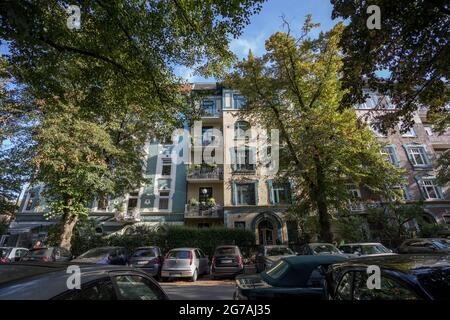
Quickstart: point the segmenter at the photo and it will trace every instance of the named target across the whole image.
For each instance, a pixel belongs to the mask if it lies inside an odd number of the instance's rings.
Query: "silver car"
[[[173,278],[188,278],[192,281],[196,281],[199,275],[209,274],[209,261],[207,256],[198,248],[177,248],[169,251],[165,256],[161,273],[161,277],[163,281],[166,281]]]

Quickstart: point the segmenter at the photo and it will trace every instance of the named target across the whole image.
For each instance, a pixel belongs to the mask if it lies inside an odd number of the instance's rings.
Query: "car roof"
[[[139,247],[135,248],[135,251],[138,250],[150,249],[159,248],[158,246],[142,246],[144,247]]]
[[[236,245],[219,245],[221,246],[217,246],[216,249],[221,248],[238,248],[238,246]]]
[[[175,248],[168,250],[171,251],[181,251],[183,250],[187,251],[192,250],[196,250],[200,248],[188,247],[182,247],[180,248]]]
[[[119,249],[117,248],[122,249],[126,247],[120,246],[105,246],[103,247],[96,247],[88,250],[91,251],[89,250],[102,249]]]
[[[285,247],[289,247],[286,245],[264,245],[263,247],[268,248],[272,248]]]
[[[327,245],[335,246],[334,244],[330,243],[322,243],[316,242],[318,243],[309,243],[306,245],[312,246]]]
[[[68,290],[67,285],[67,281],[71,273],[67,273],[67,269],[72,263],[51,263],[29,262],[19,262],[4,265],[0,265],[0,300],[5,299],[50,299]],[[140,272],[135,269],[124,266],[101,265],[77,263],[81,271],[81,285],[91,282],[93,280],[109,276],[109,272],[120,271],[129,271]],[[41,289],[45,286],[45,290]]]
[[[291,267],[297,271],[298,277],[298,283],[301,285],[306,285],[308,281],[313,270],[322,265],[328,265],[342,262],[349,259],[345,256],[331,255],[322,255],[318,256],[312,255],[301,255],[299,256],[290,256],[280,259],[287,262]]]
[[[375,242],[363,242],[361,243],[348,243],[340,245],[341,246],[346,246],[363,245],[382,245],[381,243]]]
[[[370,265],[376,265],[385,270],[399,271],[403,273],[414,274],[425,271],[427,269],[438,267],[446,266],[446,267],[450,266],[450,254],[402,254],[400,255],[367,256],[355,258],[344,262],[336,266],[352,267],[359,266],[365,268]]]

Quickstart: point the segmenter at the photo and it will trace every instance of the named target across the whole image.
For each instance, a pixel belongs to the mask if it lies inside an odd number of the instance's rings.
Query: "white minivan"
[[[192,281],[197,281],[198,276],[208,274],[209,272],[209,258],[198,248],[177,248],[169,251],[164,258],[164,260],[161,272],[161,277],[163,281],[175,278],[188,278]]]

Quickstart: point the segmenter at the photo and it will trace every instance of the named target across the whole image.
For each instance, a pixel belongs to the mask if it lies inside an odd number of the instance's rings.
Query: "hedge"
[[[232,229],[221,227],[205,228],[201,229],[183,226],[166,226],[156,231],[142,228],[134,234],[116,235],[101,237],[93,235],[88,236],[86,235],[74,237],[72,244],[72,251],[76,256],[92,248],[102,246],[121,246],[126,247],[130,253],[138,247],[147,246],[159,246],[164,253],[174,248],[183,247],[197,247],[203,250],[206,255],[212,256],[216,247],[220,245],[236,245],[240,247],[244,256],[248,257],[253,254],[255,247],[255,236],[253,232],[248,230]]]

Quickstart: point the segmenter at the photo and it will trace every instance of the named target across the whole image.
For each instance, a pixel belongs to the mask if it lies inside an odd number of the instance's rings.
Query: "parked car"
[[[19,263],[0,265],[0,300],[48,300],[52,299],[63,300],[162,300],[169,299],[157,282],[144,272],[137,269],[124,266],[99,265],[83,264],[79,265],[81,285],[80,289],[69,289],[67,285],[68,276],[72,275],[67,273],[68,267],[72,264],[66,263],[55,263],[51,264],[39,262],[17,262]]]
[[[34,261],[51,262],[70,261],[73,257],[70,251],[64,248],[60,247],[43,247],[39,248],[31,249],[22,257],[20,261]]]
[[[28,249],[19,247],[0,247],[0,263],[6,263],[18,261],[28,252]]]
[[[198,248],[177,248],[169,251],[165,256],[161,273],[162,280],[166,281],[173,278],[189,278],[190,280],[195,282],[200,275],[209,274],[209,261],[207,256]]]
[[[295,255],[295,252],[288,247],[283,245],[267,245],[265,246],[260,246],[258,249],[255,260],[256,264],[256,271],[261,272],[267,269],[271,268],[274,263],[283,257]]]
[[[127,265],[128,259],[127,250],[123,247],[116,247],[113,246],[109,247],[104,247],[94,248],[84,253],[72,261],[74,262],[89,263],[100,264],[123,265]]]
[[[320,256],[289,256],[281,258],[273,267],[268,270],[258,274],[252,275],[241,275],[236,278],[236,290],[233,296],[234,300],[255,300],[278,299],[287,299],[291,298],[307,300],[317,300],[326,299],[324,288],[324,278],[329,265],[347,260],[347,258],[343,256],[324,255]]]
[[[450,255],[421,254],[395,255],[373,257],[362,257],[331,266],[326,278],[329,298],[336,300],[450,300]],[[368,289],[367,281],[370,274],[367,273],[368,266],[379,266],[381,273],[380,289]]]
[[[300,248],[298,252],[299,255],[340,255],[345,256],[349,258],[353,258],[358,256],[355,254],[344,253],[339,250],[335,245],[328,243],[310,243],[302,246]]]
[[[233,246],[229,245],[227,246],[220,246],[216,248],[213,257],[212,256],[211,271],[212,277],[213,279],[222,276],[233,276],[242,273],[244,269],[243,256],[238,246]]]
[[[358,256],[379,255],[391,255],[395,254],[392,250],[387,248],[380,243],[350,243],[339,246],[339,250],[346,254],[354,254]]]
[[[143,247],[137,248],[129,258],[129,265],[141,269],[149,274],[154,277],[159,278],[161,273],[161,270],[163,262],[163,258],[162,253],[160,248],[156,246],[152,246],[148,247]]]
[[[418,238],[416,239],[410,239],[405,241],[398,247],[397,251],[402,254],[409,253],[450,253],[450,245],[447,239],[439,238]]]

